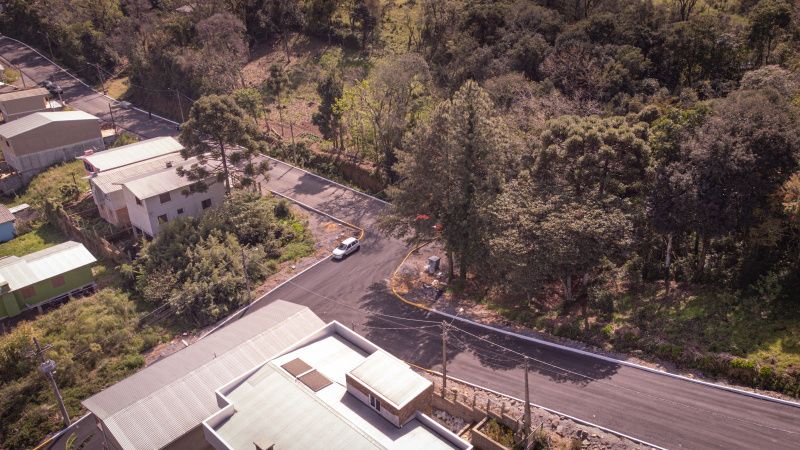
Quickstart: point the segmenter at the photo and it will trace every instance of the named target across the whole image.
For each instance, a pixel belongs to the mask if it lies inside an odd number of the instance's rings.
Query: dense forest
[[[540,312],[553,307],[569,318],[614,308],[615,296],[644,296],[653,305],[639,311],[638,325],[659,320],[660,303],[690,288],[733,297],[713,312],[726,318],[744,304],[752,327],[771,317],[796,317],[800,273],[800,8],[794,0],[199,0],[195,1],[159,0],[6,0],[0,21],[3,31],[45,49],[82,77],[96,81],[99,73],[128,76],[130,100],[180,117],[172,98],[230,95],[256,122],[270,111],[285,115],[288,98],[310,85],[316,110],[309,119],[319,133],[312,139],[290,143],[264,132],[272,152],[312,167],[315,153],[345,155],[370,169],[395,207],[384,226],[400,235],[439,240],[452,263],[452,286]],[[298,36],[307,37],[325,48],[309,72],[291,71],[294,57],[290,44]],[[284,55],[258,84],[243,77],[244,67],[264,44]],[[796,394],[800,388],[800,367],[775,367],[791,377],[763,385]],[[800,332],[795,321],[783,351],[800,352]],[[722,345],[711,349],[747,357],[749,349]],[[681,350],[666,352],[683,359]]]

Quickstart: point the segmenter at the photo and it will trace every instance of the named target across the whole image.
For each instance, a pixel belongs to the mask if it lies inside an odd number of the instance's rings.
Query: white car
[[[358,250],[360,246],[360,243],[358,239],[351,237],[341,242],[333,251],[333,259],[342,259],[346,256]]]

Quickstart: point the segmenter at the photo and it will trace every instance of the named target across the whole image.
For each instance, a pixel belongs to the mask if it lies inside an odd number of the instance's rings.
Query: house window
[[[179,215],[184,213],[184,209],[183,208],[179,208],[177,211],[178,216]]]
[[[171,200],[170,193],[168,192],[166,193],[160,194],[159,197],[160,203],[163,204],[168,202]]]
[[[137,197],[135,197],[136,204],[140,206],[142,205],[142,201]]]
[[[370,393],[369,397],[370,401],[370,406],[371,406],[378,411],[382,410],[381,409],[381,405],[380,400],[376,398],[372,395]]]
[[[63,274],[52,278],[51,283],[52,283],[52,287],[56,288],[64,285],[65,283],[65,278]]]
[[[27,286],[21,289],[21,291],[22,296],[26,299],[34,297],[36,295],[36,291],[34,286]]]
[[[206,209],[210,207],[211,207],[211,199],[206,199],[201,202],[202,209]]]
[[[167,222],[168,220],[167,215],[166,214],[158,216],[158,222],[159,224],[163,224]]]

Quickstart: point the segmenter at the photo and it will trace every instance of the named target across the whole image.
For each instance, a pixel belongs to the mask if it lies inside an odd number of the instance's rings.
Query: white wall
[[[159,232],[158,216],[166,214],[168,221],[184,216],[198,217],[203,213],[202,200],[211,199],[211,207],[218,205],[224,200],[225,190],[223,183],[215,183],[210,185],[207,191],[202,193],[193,193],[188,196],[184,196],[181,189],[177,189],[170,192],[170,201],[162,204],[157,196],[142,200],[142,205],[136,204],[135,197],[127,188],[123,186],[123,193],[132,225],[138,228],[151,236],[155,236]],[[184,209],[182,215],[177,212],[180,208]]]

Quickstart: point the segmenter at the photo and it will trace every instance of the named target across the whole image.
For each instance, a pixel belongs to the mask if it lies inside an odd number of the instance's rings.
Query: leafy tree
[[[283,106],[282,104],[283,98],[289,86],[289,79],[283,67],[277,64],[271,64],[268,77],[261,85],[262,98],[275,102],[279,115],[280,126],[282,131],[280,135],[283,135]]]
[[[543,196],[533,176],[526,174],[508,185],[492,206],[491,216],[494,227],[490,241],[490,246],[493,265],[508,277],[511,287],[521,290],[529,295],[538,285],[554,279],[560,281],[565,304],[570,305],[577,299],[576,286],[585,287],[604,261],[609,260],[619,263],[623,262],[631,246],[632,224],[618,202],[576,201],[564,196]]]
[[[368,40],[378,25],[380,16],[380,3],[376,0],[354,0],[352,8],[350,12],[350,18],[351,24],[357,24],[360,30],[361,36],[361,48],[366,49]]]
[[[338,6],[338,0],[307,0],[305,8],[305,16],[308,22],[308,28],[314,30],[323,30],[327,36],[329,45],[331,38],[331,34],[333,27],[332,22]]]
[[[647,144],[647,125],[642,123],[630,125],[622,117],[600,118],[595,116],[584,118],[566,116],[550,121],[541,138],[542,148],[537,157],[535,171],[541,177],[550,181],[552,189],[564,191],[575,197],[604,197],[609,194],[624,198],[631,198],[641,196],[649,176],[648,170],[650,162],[649,148]]]
[[[452,97],[437,106],[429,122],[420,125],[408,138],[397,169],[401,180],[390,191],[395,209],[393,226],[401,235],[412,230],[418,235],[430,234],[432,225],[439,224],[441,228],[441,237],[451,262],[450,267],[452,272],[454,253],[460,270],[459,275],[461,282],[465,281],[469,269],[479,262],[487,247],[482,242],[487,223],[486,207],[498,193],[512,150],[503,123],[493,115],[493,107],[487,93],[474,82],[467,82]],[[428,216],[431,220],[423,219],[424,225],[418,227],[420,215]]]
[[[230,192],[232,183],[247,187],[253,185],[257,176],[267,176],[268,164],[266,160],[255,162],[254,157],[266,151],[266,146],[259,138],[259,134],[253,123],[245,118],[245,112],[238,106],[233,98],[226,96],[209,95],[200,99],[193,105],[186,122],[182,125],[180,139],[185,147],[180,153],[184,158],[197,157],[200,162],[187,168],[178,167],[179,174],[195,182],[193,188],[202,190],[207,188],[206,181],[211,177],[225,184],[226,192]]]
[[[253,88],[241,88],[243,89],[238,89],[233,92],[233,97],[237,105],[249,114],[253,119],[256,125],[258,125],[258,120],[262,113],[262,108],[263,100],[260,92]]]
[[[317,85],[317,92],[321,99],[317,112],[312,116],[312,121],[320,130],[324,138],[333,141],[335,146],[342,148],[344,146],[343,141],[344,137],[341,129],[342,125],[342,121],[341,112],[335,109],[336,102],[343,95],[343,86],[341,81],[333,74],[329,74]]]
[[[749,17],[751,23],[749,33],[749,42],[756,52],[756,62],[760,65],[769,63],[776,39],[780,33],[788,28],[792,22],[793,14],[793,3],[789,0],[760,0],[750,12]]]
[[[334,110],[342,116],[350,134],[361,145],[363,154],[369,148],[385,179],[390,182],[397,180],[394,166],[397,159],[396,152],[401,145],[403,135],[416,124],[429,99],[429,88],[430,76],[427,65],[420,55],[409,53],[387,60],[380,61],[366,80],[348,87],[344,91]]]
[[[241,80],[241,70],[246,62],[248,55],[248,49],[245,40],[245,26],[237,17],[228,13],[217,13],[197,23],[195,42],[200,46],[200,50],[196,52],[186,51],[183,59],[185,64],[191,65],[190,71],[197,72],[196,78],[203,81],[204,86],[200,91],[206,93],[223,93],[228,92]]]

